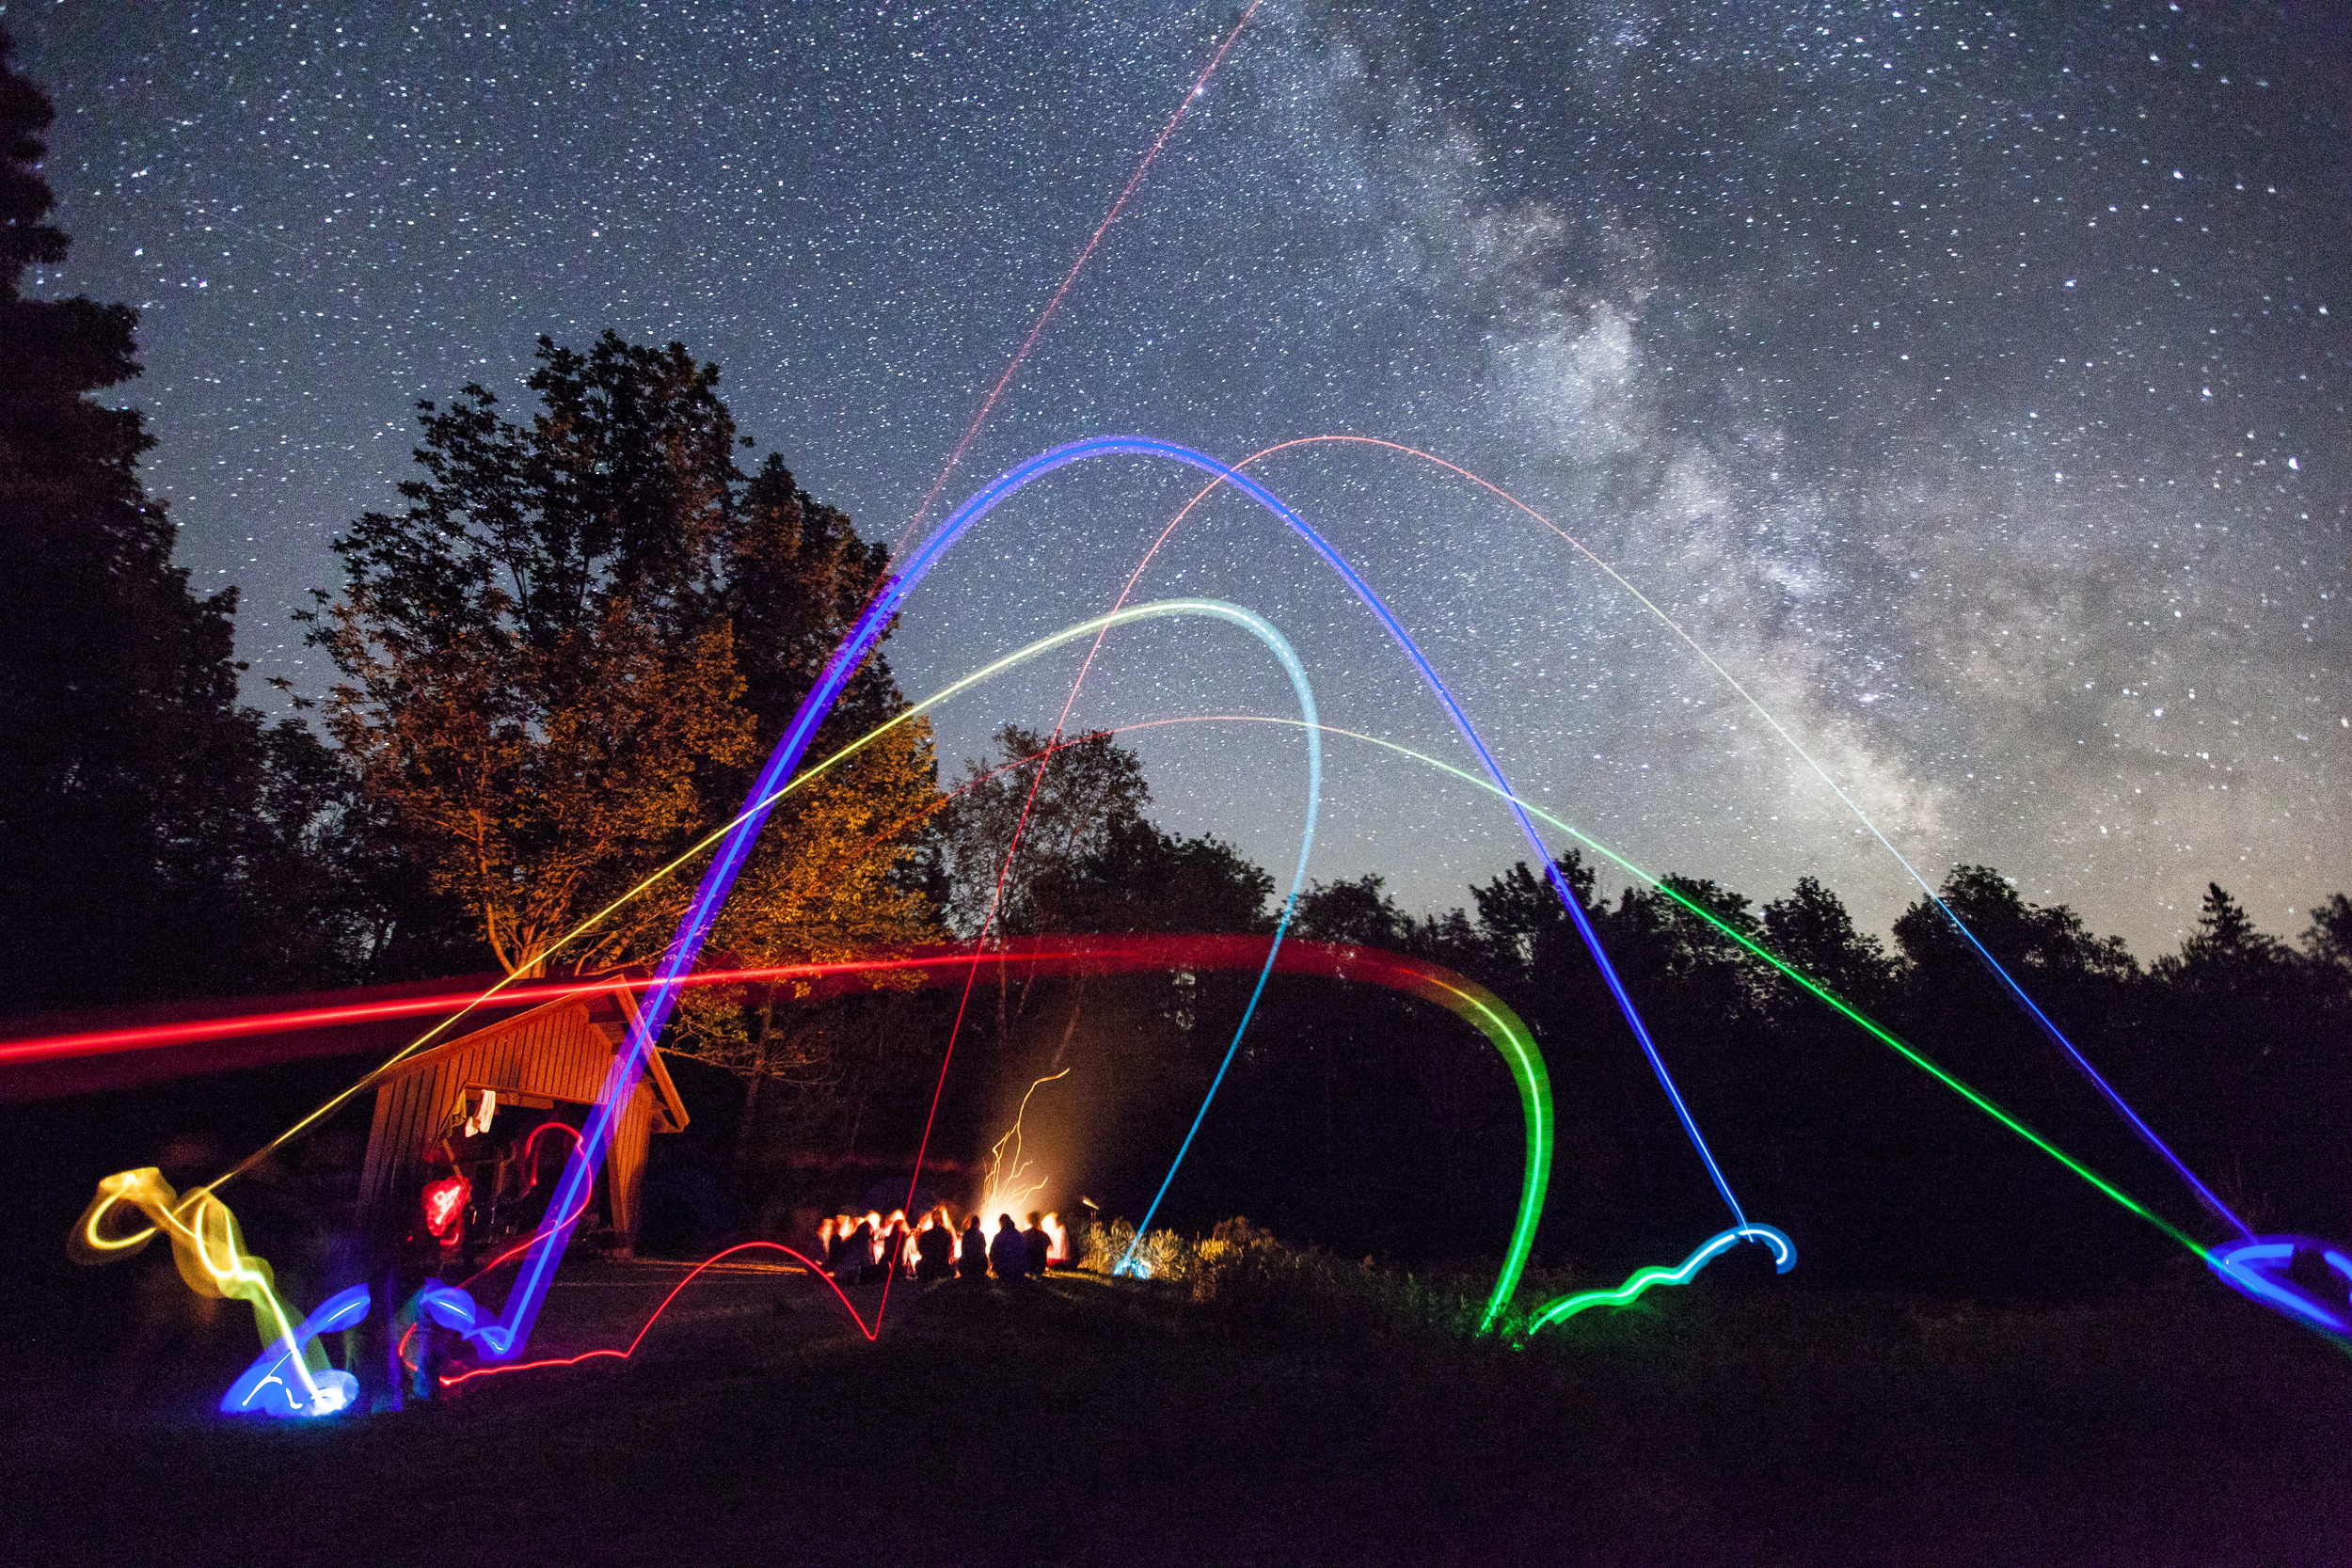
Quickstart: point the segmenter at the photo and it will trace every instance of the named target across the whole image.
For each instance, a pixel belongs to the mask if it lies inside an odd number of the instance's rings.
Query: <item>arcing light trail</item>
[[[1518,802],[1542,822],[1591,849],[1750,954],[1958,1094],[1970,1104],[2047,1155],[2105,1196],[2233,1278],[2210,1252],[2185,1232],[2098,1174],[1808,974],[1670,883],[1534,802]],[[1324,726],[1324,734],[1377,747],[1448,774],[1490,794],[1502,794],[1491,782],[1431,755],[1387,738],[1334,726]],[[1261,715],[1194,715],[1119,725],[1102,733],[1115,735],[1194,723],[1229,723],[1295,727],[1297,721]],[[1048,752],[1007,764],[1014,768],[1038,761]]]
[[[2129,1212],[2207,1262],[2223,1280],[2263,1305],[2277,1307],[2293,1298],[2293,1314],[2331,1333],[2352,1333],[2352,1323],[2267,1273],[2234,1264],[2236,1250],[2249,1243],[2207,1249],[2189,1235],[1804,973],[1672,885],[1540,806],[1521,800],[1526,810],[1552,828],[1584,845],[1776,971]],[[1386,738],[1327,725],[1324,733],[1377,747],[1444,772],[1489,793],[1501,794],[1490,782],[1435,757]],[[1253,715],[1202,715],[1144,721],[1114,728],[1104,733],[1119,734],[1190,723],[1221,722],[1293,726],[1297,721]],[[1756,1238],[1736,1227],[1707,1244]],[[1687,1267],[1693,1269],[1717,1254],[1703,1246]],[[2294,1243],[2308,1250],[2325,1250],[2326,1243],[2296,1237]],[[1569,1314],[1542,1317],[1556,1302],[1537,1310],[1542,1320],[1524,1333]],[[2270,1265],[2278,1239],[2270,1238],[2274,1251],[2254,1256],[2255,1264]],[[1777,1253],[1784,1273],[1793,1256]]]
[[[1555,892],[1583,936],[1697,1149],[1741,1227],[1746,1223],[1697,1129],[1575,898],[1534,829],[1527,811],[1428,662],[1379,599],[1325,541],[1263,486],[1211,458],[1169,443],[1116,437],[1073,443],[1053,450],[1002,477],[959,509],[926,543],[907,570],[892,578],[836,651],[764,770],[750,805],[722,835],[720,856],[705,879],[649,990],[648,1004],[616,1058],[578,1148],[566,1164],[563,1185],[576,1198],[593,1184],[615,1105],[633,1088],[648,1050],[697,954],[720,901],[772,803],[784,791],[778,783],[801,758],[811,736],[890,617],[921,578],[962,531],[1006,497],[1055,468],[1096,455],[1156,455],[1189,464],[1248,493],[1295,530],[1361,598],[1407,654],[1485,766],[1491,783],[1543,861]],[[481,1324],[470,1338],[496,1361],[517,1355],[570,1228],[567,1219],[535,1236],[506,1313],[495,1323]],[[2001,1118],[2136,1212],[2147,1212],[2009,1117]],[[1875,1028],[1871,1031],[1994,1115],[1998,1109]],[[1130,616],[1122,610],[1065,634],[1062,641]],[[548,1212],[567,1217],[579,1209],[559,1193]],[[1827,994],[1776,964],[1825,998]],[[1143,606],[1131,618],[1151,612]]]
[[[1202,452],[1149,437],[1113,436],[1074,441],[1039,454],[991,483],[950,515],[883,584],[834,653],[781,737],[749,795],[752,802],[722,836],[716,853],[663,956],[641,1012],[620,1048],[550,1208],[567,1213],[600,1168],[613,1120],[641,1075],[652,1042],[665,1024],[681,980],[692,969],[712,923],[762,826],[821,722],[914,588],[964,532],[1003,500],[1059,467],[1104,456],[1152,456],[1193,467],[1244,492],[1290,527],[1352,590],[1407,657],[1502,795],[1638,1041],[1689,1139],[1738,1224],[1746,1217],[1574,893],[1565,881],[1495,759],[1428,659],[1384,602],[1327,540],[1263,484]],[[518,1355],[570,1232],[567,1226],[547,1236],[528,1254],[506,1316],[483,1329],[476,1346],[499,1360]],[[323,1108],[287,1134],[313,1122],[341,1101]]]
[[[916,562],[870,606],[834,654],[751,791],[755,803],[731,826],[647,991],[550,1204],[550,1212],[569,1213],[595,1182],[619,1106],[631,1094],[684,977],[690,972],[717,910],[782,787],[825,715],[905,596],[947,546],[990,507],[1028,481],[1000,482],[952,515],[918,555]],[[485,1360],[501,1361],[519,1355],[570,1233],[568,1222],[536,1237],[501,1317],[475,1329],[467,1337]],[[1249,612],[1210,601],[1182,601],[1185,610],[1163,608],[1157,612],[1212,614],[1272,634],[1272,627]],[[1311,786],[1319,791],[1320,751],[1311,745]],[[1313,710],[1295,654],[1285,667],[1295,670],[1308,713]],[[1090,624],[1068,635],[1086,635],[1095,628]],[[1274,633],[1272,646],[1288,651]]]
[[[2207,1250],[2178,1227],[2122,1190],[1810,976],[1672,885],[1535,803],[1520,801],[1524,809],[1551,827],[1589,847],[1748,952],[1951,1089],[2009,1130],[2044,1152],[2098,1191],[2201,1258],[2208,1258]],[[1499,793],[1489,782],[1441,760],[1382,737],[1328,726],[1326,733],[1378,747],[1440,770],[1489,793]],[[1288,727],[1296,721],[1270,716],[1212,716],[1151,721],[1158,725],[1221,721]]]
[[[1295,650],[1269,623],[1250,612],[1215,601],[1198,601],[1202,606],[1221,606],[1202,612],[1219,614],[1249,628],[1277,657],[1292,684],[1305,723],[1316,726],[1308,735],[1309,777],[1307,801],[1298,856],[1264,963],[1217,1072],[1161,1187],[1162,1196],[1191,1144],[1251,1022],[1302,890],[1311,850],[1322,784],[1322,756],[1319,722],[1311,685]],[[1045,767],[1039,767],[993,887],[988,911],[976,939],[976,952],[949,1034],[910,1180],[906,1207],[913,1206],[955,1047],[979,972],[978,951],[983,947],[999,908],[1020,838],[1045,776]],[[1111,624],[1106,617],[1093,644],[1098,649]],[[884,1275],[882,1311],[895,1272]],[[1055,733],[1057,739],[1070,709],[1066,703]],[[1112,618],[1124,613],[1123,605],[1108,612]]]
[[[1521,832],[1544,866],[1545,874],[1642,1050],[1693,1148],[1739,1226],[1747,1218],[1574,892],[1560,874],[1489,751],[1423,655],[1389,610],[1333,547],[1269,491],[1234,468],[1169,444],[1110,437],[1113,446],[1156,450],[1212,474],[1211,482],[1182,509],[1142,556],[1121,588],[1114,613],[1132,593],[1153,557],[1188,514],[1220,485],[1232,484],[1288,524],[1346,581],[1411,659],[1508,805]],[[1125,1268],[1209,1108],[1206,1100],[1120,1264]],[[1033,464],[1071,462],[1090,443],[1075,441],[1032,460]],[[1090,651],[1073,685],[1056,730],[1057,740],[1095,656]],[[1209,1091],[1212,1100],[1233,1056],[1231,1049]],[[1278,937],[1291,920],[1292,907],[1286,902],[1278,927]]]
[[[1041,477],[1069,465],[1105,455],[1168,459],[1224,479],[1285,522],[1337,573],[1402,648],[1503,794],[1523,833],[1537,854],[1653,1067],[1691,1140],[1737,1220],[1745,1223],[1729,1187],[1582,911],[1481,737],[1418,645],[1375,592],[1325,539],[1268,489],[1217,460],[1181,445],[1147,437],[1113,436],[1074,441],[1039,454],[996,479],[953,512],[885,582],[828,660],[749,793],[755,802],[772,796],[799,765],[813,736],[906,598],[963,533],[1005,499]],[[724,838],[678,925],[582,1131],[582,1145],[568,1163],[553,1207],[568,1212],[578,1195],[593,1185],[620,1108],[643,1074],[647,1055],[675,1005],[679,983],[691,971],[717,913],[769,813],[765,805],[749,812]],[[473,1341],[492,1360],[518,1356],[570,1232],[566,1227],[549,1234],[527,1255],[506,1312]]]
[[[1365,445],[1406,454],[1447,470],[1481,487],[1520,512],[1573,547],[1664,626],[1724,682],[1820,780],[1925,894],[2035,1024],[2129,1125],[2137,1136],[2175,1172],[2208,1211],[2238,1230],[2243,1239],[2254,1240],[2251,1228],[2172,1150],[2073,1043],[1877,825],[1769,709],[1679,624],[1587,546],[1516,496],[1465,467],[1420,449],[1377,437],[1334,434],[1300,437],[1272,445],[1238,461],[1233,468],[1243,470],[1279,452],[1295,448],[1328,443]],[[1145,564],[1190,513],[1226,482],[1218,477],[1191,499],[1145,554]],[[1143,569],[1140,563],[1128,584],[1131,589]]]
[[[689,1284],[723,1259],[749,1250],[771,1250],[797,1259],[813,1276],[826,1281],[869,1343],[877,1338],[878,1325],[868,1325],[853,1304],[822,1265],[791,1247],[779,1243],[755,1241],[733,1245],[701,1261],[670,1291],[625,1348],[592,1350],[573,1356],[484,1365],[438,1378],[442,1386],[453,1386],[480,1376],[576,1365],[601,1358],[630,1359],[650,1330]],[[463,1310],[446,1297],[436,1303],[436,1321],[462,1334]]]

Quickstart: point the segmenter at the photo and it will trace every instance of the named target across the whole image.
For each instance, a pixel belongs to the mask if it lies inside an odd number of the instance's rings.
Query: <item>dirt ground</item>
[[[697,1280],[630,1359],[477,1378],[434,1406],[310,1423],[215,1418],[192,1385],[168,1398],[122,1390],[119,1367],[76,1379],[23,1358],[4,1388],[10,1445],[0,1559],[24,1563],[397,1563],[806,1562],[2352,1563],[2352,1356],[2199,1282],[2097,1307],[2005,1308],[1762,1285],[1654,1292],[1638,1309],[1584,1315],[1554,1343],[1527,1351],[1234,1315],[1129,1283],[1060,1275],[1044,1284],[898,1288],[882,1339],[869,1345],[818,1282],[756,1261]],[[685,1270],[669,1264],[605,1262],[571,1267],[551,1296],[533,1356],[625,1343]]]

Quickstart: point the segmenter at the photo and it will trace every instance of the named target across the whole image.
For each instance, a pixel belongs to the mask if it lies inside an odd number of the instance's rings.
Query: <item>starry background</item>
[[[1044,335],[942,501],[1054,441],[1116,430],[1161,435],[1232,458],[1294,436],[1352,432],[1426,447],[1509,488],[1613,562],[1755,691],[1924,872],[1985,861],[2151,954],[2174,943],[2215,878],[2286,935],[2318,895],[2350,885],[2346,420],[2352,48],[2323,7],[1482,4],[1368,8],[1266,0]],[[720,362],[739,421],[875,538],[898,538],[989,386],[1238,10],[1238,7],[119,4],[16,2],[0,18],[60,110],[46,167],[75,250],[37,287],[137,305],[146,377],[125,389],[160,440],[146,465],[200,586],[241,586],[240,652],[262,677],[326,684],[286,613],[336,577],[328,542],[363,510],[393,506],[415,435],[411,405],[476,379],[518,401],[536,334],[582,346],[606,326]],[[1378,450],[1324,445],[1271,458],[1262,474],[1353,558],[1438,660],[1521,788],[1649,867],[1714,877],[1762,900],[1816,873],[1882,929],[1912,894],[1899,870],[1715,674],[1569,546],[1457,479]],[[926,583],[892,647],[911,695],[1108,604],[1138,553],[1194,487],[1164,470],[1071,469],[1004,508]],[[1327,721],[1467,758],[1361,610],[1268,517],[1224,497],[1176,537],[1141,591],[1222,594],[1262,610],[1301,646]],[[1492,802],[1398,760],[1334,740],[1315,876],[1383,872],[1409,908],[1444,907],[1524,851]],[[1197,724],[1140,736],[1164,823],[1228,836],[1272,868],[1295,858],[1304,752],[1295,734]],[[1074,717],[1092,725],[1190,714],[1293,711],[1272,661],[1229,627],[1162,623],[1116,635]],[[1052,723],[1072,669],[1051,662],[940,716],[945,755],[974,755],[996,722]]]

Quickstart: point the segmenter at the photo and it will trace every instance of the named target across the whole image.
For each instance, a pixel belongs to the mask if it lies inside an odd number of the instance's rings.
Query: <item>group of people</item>
[[[918,1280],[1011,1278],[1043,1275],[1049,1268],[1070,1263],[1070,1234],[1056,1213],[1030,1212],[1025,1229],[1009,1213],[1000,1213],[993,1235],[985,1230],[979,1212],[972,1212],[959,1230],[946,1205],[941,1204],[911,1222],[904,1212],[837,1214],[819,1223],[818,1246],[828,1271],[840,1284],[873,1283],[897,1275]]]

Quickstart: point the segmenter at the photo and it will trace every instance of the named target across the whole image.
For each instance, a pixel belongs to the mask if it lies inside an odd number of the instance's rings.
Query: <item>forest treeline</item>
[[[0,1002],[9,1011],[301,990],[461,973],[612,967],[659,953],[700,865],[575,931],[730,814],[889,559],[736,428],[714,365],[607,334],[582,350],[543,339],[517,413],[479,385],[425,404],[402,508],[352,520],[336,543],[342,577],[306,615],[338,681],[275,720],[240,702],[233,588],[200,595],[173,559],[175,527],[138,477],[144,418],[98,397],[137,374],[131,309],[25,294],[26,274],[66,255],[38,164],[51,107],[0,44],[0,692],[13,723],[0,760]],[[1599,897],[1592,869],[1572,853],[1561,863],[1757,1217],[1932,1275],[1942,1258],[2027,1278],[2074,1266],[2084,1236],[2150,1232],[1662,892]],[[1274,880],[1226,843],[1162,831],[1136,755],[1099,735],[1037,761],[1045,738],[1014,727],[946,782],[918,720],[780,802],[712,937],[712,950],[752,962],[822,959],[975,932],[1270,930]],[[1994,868],[1958,866],[1942,897],[2068,1036],[2254,1224],[2345,1233],[2352,903],[2333,894],[2292,942],[2261,931],[2218,885],[2180,949],[2143,963],[2062,906],[2032,906]],[[1506,1225],[1521,1141],[1508,1083],[1476,1039],[1393,997],[1304,982],[1273,990],[1172,1212],[1202,1220],[1239,1211],[1340,1244],[1410,1254],[1493,1251]],[[1408,916],[1373,877],[1313,886],[1297,911],[1297,935],[1404,949],[1479,977],[1523,1013],[1544,1047],[1560,1103],[1549,1247],[1555,1255],[1666,1255],[1722,1221],[1705,1176],[1544,877],[1516,864],[1442,917]],[[2042,1034],[1931,900],[1914,903],[1882,942],[1813,879],[1767,902],[1692,878],[1674,891],[1790,962],[2181,1224],[2212,1224]],[[739,1174],[782,1147],[902,1153],[945,1022],[942,1001],[882,990],[811,1009],[774,990],[697,997],[667,1043],[724,1068],[746,1086],[728,1160]],[[1039,982],[1000,975],[973,1023],[984,1083],[1092,1050],[1092,1119],[1122,1129],[1083,1155],[1105,1194],[1145,1191],[1224,1052],[1247,983],[1184,974]],[[823,757],[908,705],[882,655],[862,669],[809,754]],[[1004,844],[1025,811],[1024,851],[999,887]],[[996,1111],[983,1093],[961,1135],[977,1145]]]

